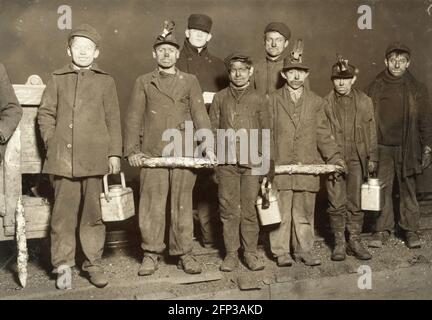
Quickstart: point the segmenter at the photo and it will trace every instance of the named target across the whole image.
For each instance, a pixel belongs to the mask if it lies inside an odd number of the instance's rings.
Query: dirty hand
[[[425,146],[423,150],[422,157],[422,169],[425,169],[429,167],[432,161],[432,150],[429,146]]]
[[[128,156],[128,161],[130,166],[135,167],[140,167],[141,165],[141,158],[145,156],[144,155],[143,153],[138,153]]]
[[[344,160],[343,159],[339,159],[334,163],[337,167],[336,168],[336,173],[341,174],[346,174],[348,173],[348,169],[346,164]]]
[[[117,174],[120,172],[121,168],[121,166],[120,157],[115,156],[111,156],[110,158],[109,156],[109,173],[112,174]]]
[[[375,175],[377,173],[378,169],[378,162],[376,161],[370,161],[369,159],[368,164],[368,173],[371,175]]]
[[[217,158],[213,150],[207,150],[206,153],[206,158],[211,162],[216,164],[217,162]]]
[[[266,176],[268,181],[272,184],[275,176],[275,164],[274,160],[270,160],[270,166],[269,171]]]

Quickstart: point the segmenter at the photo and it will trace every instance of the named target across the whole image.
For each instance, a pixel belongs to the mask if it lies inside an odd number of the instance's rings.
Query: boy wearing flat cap
[[[358,70],[339,55],[338,62],[333,65],[331,78],[334,88],[325,98],[325,112],[330,124],[331,131],[346,163],[348,172],[344,175],[334,174],[330,175],[326,182],[329,206],[327,211],[329,216],[331,230],[334,236],[334,248],[330,259],[336,261],[345,261],[345,251],[360,260],[371,260],[371,255],[362,245],[360,241],[360,234],[362,230],[364,213],[361,209],[360,199],[361,185],[368,175],[373,175],[377,172],[378,155],[376,129],[372,100],[363,92],[352,87],[357,78]],[[345,229],[347,229],[349,236],[348,248],[345,245]]]
[[[265,27],[264,34],[264,45],[267,56],[256,64],[252,82],[255,89],[262,95],[268,95],[280,88],[284,86],[285,82],[280,73],[283,67],[283,62],[288,53],[287,47],[288,48],[291,32],[288,26],[282,22],[271,22]]]
[[[213,22],[211,18],[204,14],[191,14],[188,19],[188,26],[185,32],[186,38],[178,60],[176,64],[179,70],[195,75],[197,77],[205,98],[204,101],[208,110],[210,106],[212,95],[229,85],[224,64],[222,60],[211,54],[208,48],[208,44],[212,37],[211,30]],[[201,242],[204,247],[211,247],[218,243],[220,239],[219,222],[217,208],[217,185],[212,177],[213,173],[213,169],[201,169],[198,173],[194,189],[193,196],[194,205],[197,208],[201,234]]]
[[[137,78],[131,97],[125,121],[126,125],[125,136],[125,155],[132,167],[141,167],[141,157],[159,157],[166,156],[163,152],[168,142],[162,139],[165,130],[179,129],[185,141],[185,121],[192,121],[196,130],[204,128],[210,129],[210,121],[204,105],[202,94],[197,78],[193,75],[181,71],[176,68],[176,63],[179,56],[179,45],[174,35],[174,22],[165,22],[163,33],[158,36],[153,46],[153,57],[157,63],[157,69]],[[169,243],[169,254],[178,257],[178,267],[183,269],[186,273],[195,274],[201,273],[202,267],[192,253],[193,237],[192,193],[196,177],[195,171],[185,168],[143,168],[140,173],[141,188],[140,192],[139,219],[144,255],[138,274],[144,276],[153,274],[158,268],[161,255],[165,249],[165,230],[167,199],[170,198]],[[213,150],[206,149],[206,155],[209,159],[215,161]]]
[[[338,164],[344,171],[345,165],[337,145],[331,135],[329,124],[324,113],[324,100],[303,85],[309,74],[309,68],[302,60],[303,43],[299,40],[291,56],[285,59],[281,75],[286,81],[286,85],[270,95],[270,109],[272,117],[272,129],[274,144],[274,157],[276,165],[305,164],[317,164],[322,162],[322,156],[328,164]],[[272,254],[277,258],[277,265],[281,267],[291,266],[293,262],[291,255],[298,261],[310,266],[319,265],[322,261],[311,252],[314,241],[314,212],[316,195],[319,189],[319,177],[314,175],[296,174],[284,174],[275,176],[274,186],[278,190],[281,215],[281,224],[269,233]]]
[[[430,111],[430,105],[426,86],[415,79],[408,69],[411,62],[411,51],[404,43],[394,42],[387,47],[384,61],[386,69],[378,75],[368,87],[367,92],[373,101],[377,126],[379,160],[378,177],[386,186],[384,193],[384,206],[374,225],[374,233],[369,243],[370,247],[381,247],[383,242],[387,240],[393,230],[395,222],[393,208],[393,184],[396,178],[398,188],[400,213],[399,226],[404,233],[407,246],[412,249],[422,246],[418,235],[420,216],[419,206],[416,197],[416,176],[431,164],[432,130],[432,121]]]
[[[257,251],[259,228],[255,203],[260,187],[259,182],[260,176],[254,174],[252,169],[254,165],[248,155],[248,161],[241,161],[242,157],[240,153],[241,147],[235,138],[235,147],[228,142],[228,150],[224,154],[236,154],[235,160],[224,159],[224,165],[219,165],[216,170],[219,182],[219,202],[221,219],[223,227],[223,236],[226,254],[220,269],[226,272],[230,272],[237,268],[239,263],[238,250],[242,245],[244,261],[247,267],[254,271],[264,269],[264,263]],[[246,132],[247,138],[253,143],[251,131],[258,130],[260,138],[262,129],[270,129],[270,120],[265,98],[257,93],[250,84],[250,78],[253,73],[252,61],[249,56],[241,53],[234,53],[226,58],[225,62],[229,73],[230,85],[216,94],[210,109],[210,116],[212,127],[215,131],[219,129],[230,130],[236,132]],[[266,155],[270,161],[270,170],[267,177],[272,181],[274,176],[274,163],[270,159],[270,155]],[[218,160],[223,151],[218,143]]]
[[[52,175],[55,194],[55,198],[51,221],[51,249],[52,263],[58,276],[56,285],[60,289],[66,289],[68,284],[63,283],[66,274],[70,274],[70,268],[75,265],[76,231],[77,227],[81,245],[85,258],[82,269],[88,273],[90,282],[97,287],[105,287],[108,282],[100,262],[105,240],[105,227],[102,221],[99,197],[102,190],[102,176],[107,173],[118,173],[120,169],[120,158],[122,154],[122,144],[120,115],[115,83],[112,77],[97,66],[94,60],[98,57],[101,37],[93,27],[85,24],[75,29],[69,34],[67,52],[73,62],[53,72],[43,95],[37,118],[43,140],[47,149],[43,172]]]

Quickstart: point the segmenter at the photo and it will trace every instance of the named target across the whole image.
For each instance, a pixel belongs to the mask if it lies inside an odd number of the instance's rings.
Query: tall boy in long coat
[[[180,131],[184,142],[185,134],[185,121],[192,121],[195,129],[206,128],[210,130],[210,121],[204,105],[202,94],[197,78],[193,75],[182,72],[176,68],[176,62],[179,56],[179,45],[174,36],[174,24],[167,22],[163,33],[157,37],[153,47],[153,56],[158,65],[156,70],[138,77],[133,90],[126,118],[125,145],[125,154],[131,166],[140,167],[141,157],[158,157],[167,156],[164,152],[164,148],[169,143],[162,139],[164,131],[176,129]],[[139,219],[144,255],[138,274],[142,276],[153,274],[158,268],[161,255],[165,249],[165,235],[167,199],[170,195],[171,206],[169,225],[169,254],[178,257],[178,266],[188,273],[195,274],[200,273],[202,269],[200,264],[192,254],[193,236],[192,192],[196,177],[196,172],[187,168],[141,168],[140,177],[141,185],[139,211]],[[185,154],[182,156],[194,156]]]
[[[272,131],[274,138],[274,159],[276,165],[305,164],[313,164],[322,163],[322,156],[327,163],[345,166],[334,140],[331,136],[329,125],[324,113],[323,104],[323,99],[304,86],[305,80],[309,74],[309,67],[302,62],[302,50],[299,44],[290,57],[285,60],[281,75],[287,82],[285,86],[270,95],[270,109],[272,116]],[[277,259],[278,266],[292,266],[291,252],[297,261],[301,261],[307,265],[317,265],[321,263],[320,259],[313,255],[311,251],[314,241],[314,211],[316,194],[319,189],[319,176],[294,174],[292,175],[276,175],[274,184],[279,193],[279,204],[282,216],[282,220],[278,228],[270,232],[270,239],[271,251]]]
[[[102,221],[99,196],[102,191],[102,176],[107,173],[118,173],[120,169],[120,158],[122,154],[122,145],[120,115],[115,83],[112,77],[98,67],[94,61],[99,55],[98,47],[101,37],[93,27],[85,24],[73,30],[69,35],[67,53],[73,59],[71,63],[53,73],[44,93],[38,113],[38,122],[47,151],[43,172],[52,175],[55,194],[55,200],[51,220],[51,257],[54,270],[58,275],[57,287],[64,290],[70,286],[62,282],[75,264],[76,228],[79,228],[79,237],[85,258],[82,268],[88,273],[90,282],[99,288],[105,286],[108,282],[100,262],[105,240],[105,227]]]

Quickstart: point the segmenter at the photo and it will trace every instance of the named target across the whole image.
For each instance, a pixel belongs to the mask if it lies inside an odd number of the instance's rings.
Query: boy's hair
[[[387,54],[386,59],[387,61],[392,55],[393,57],[393,55],[397,57],[401,56],[405,56],[409,62],[410,58],[410,54],[405,51],[401,50],[395,50]]]
[[[231,67],[234,62],[241,62],[247,65],[247,68],[250,69],[253,65],[252,59],[248,57],[233,57],[229,62],[228,70],[231,70]]]

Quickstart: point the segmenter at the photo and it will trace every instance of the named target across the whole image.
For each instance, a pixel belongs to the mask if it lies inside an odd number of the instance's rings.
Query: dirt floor
[[[375,274],[390,271],[390,275],[398,270],[404,270],[416,266],[425,266],[430,270],[432,258],[432,230],[422,232],[422,249],[408,249],[400,238],[392,236],[382,249],[370,249],[374,259],[364,262],[349,256],[345,262],[334,262],[330,260],[330,248],[322,238],[315,242],[314,250],[322,260],[322,266],[308,267],[296,262],[292,267],[279,268],[264,249],[266,245],[261,245],[260,250],[266,261],[266,267],[263,271],[251,272],[242,264],[237,271],[230,273],[219,272],[221,258],[218,249],[204,249],[196,241],[194,251],[203,266],[203,273],[199,275],[187,275],[176,267],[176,261],[166,257],[159,269],[154,275],[146,277],[138,277],[137,272],[141,259],[141,253],[138,247],[105,250],[103,264],[111,282],[105,289],[97,289],[92,286],[78,268],[73,268],[73,289],[65,291],[55,290],[55,279],[50,272],[47,239],[29,240],[29,260],[27,288],[21,289],[17,281],[14,242],[0,242],[0,299],[170,299],[185,299],[199,295],[203,298],[217,297],[224,299],[223,292],[239,293],[238,298],[245,299],[240,293],[246,290],[251,292],[270,285],[306,281],[322,283],[326,279],[344,279],[343,276],[357,274],[359,266],[368,265]],[[424,291],[423,298],[432,299],[432,287],[427,287]],[[363,235],[363,242],[367,241],[369,235]],[[415,280],[422,276],[414,274]],[[346,298],[355,299],[356,295]],[[410,275],[407,279],[409,285]]]

